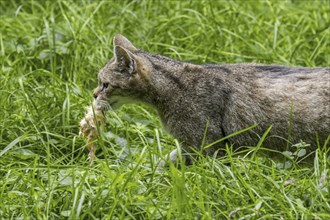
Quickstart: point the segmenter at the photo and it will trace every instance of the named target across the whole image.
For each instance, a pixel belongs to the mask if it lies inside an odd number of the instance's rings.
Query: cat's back
[[[316,83],[320,85],[320,87],[328,87],[330,82],[330,68],[322,68],[316,67],[318,68],[298,67],[283,66],[275,65],[255,65],[254,68],[256,71],[256,73],[262,82],[266,84],[281,85],[279,84],[299,85],[312,84]]]
[[[244,128],[244,124],[259,123],[264,129],[273,123],[276,134],[285,135],[287,125],[290,120],[294,121],[293,129],[296,133],[296,137],[302,139],[310,133],[304,131],[321,131],[320,135],[326,137],[330,131],[330,68],[324,68],[291,67],[275,65],[249,64],[226,64],[222,65],[203,65],[207,72],[222,79],[229,91],[226,114],[228,130],[231,132]],[[217,87],[222,87],[219,83]],[[236,118],[240,120],[232,120]],[[241,124],[242,120],[245,123]]]
[[[202,65],[206,72],[210,72],[210,75],[224,79],[235,87],[245,87],[249,90],[254,92],[258,91],[273,94],[292,96],[291,98],[304,99],[303,95],[311,97],[313,94],[322,97],[324,101],[328,104],[330,93],[330,68],[319,68],[295,67],[276,65],[251,64],[243,63],[241,64],[208,64]]]
[[[329,106],[330,104],[329,100],[330,94],[330,68],[317,68],[295,67],[290,67],[274,65],[257,65],[253,67],[256,69],[255,78],[259,90],[262,91],[265,96],[272,97],[277,97],[284,99],[288,99],[292,101],[296,101],[298,103],[305,104],[306,107],[310,105]]]

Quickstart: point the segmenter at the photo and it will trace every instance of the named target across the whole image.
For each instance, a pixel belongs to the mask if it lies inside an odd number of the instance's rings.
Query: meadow
[[[298,163],[305,156],[296,150],[303,144],[291,146],[286,153],[288,157],[285,162],[253,153],[253,148],[237,156],[228,145],[228,155],[220,159],[202,157],[192,166],[157,168],[158,161],[181,144],[164,131],[155,111],[143,105],[128,105],[115,112],[108,112],[106,128],[97,142],[97,159],[91,164],[88,158],[85,140],[79,136],[79,122],[85,114],[84,107],[91,104],[93,90],[97,84],[97,73],[113,54],[112,39],[115,33],[123,34],[138,47],[151,52],[194,63],[228,63],[251,62],[314,67],[330,67],[330,5],[328,0],[302,1],[255,0],[251,1],[195,0],[188,1],[116,0],[99,1],[93,0],[57,1],[1,0],[0,6],[0,219],[330,219],[330,160],[328,143],[320,143],[314,160],[307,164]],[[262,141],[255,146],[262,147]]]

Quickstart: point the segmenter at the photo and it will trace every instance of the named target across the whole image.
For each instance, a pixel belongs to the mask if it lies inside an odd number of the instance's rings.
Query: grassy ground
[[[156,170],[156,162],[179,144],[164,132],[154,111],[141,106],[125,106],[115,114],[109,112],[106,132],[98,143],[97,159],[91,166],[87,159],[84,139],[78,136],[78,124],[85,112],[83,107],[90,104],[92,90],[96,85],[96,78],[98,71],[112,55],[112,38],[116,32],[125,35],[140,48],[172,57],[197,63],[212,62],[222,63],[249,62],[274,63],[307,66],[330,67],[330,10],[328,1],[140,1],[26,1],[2,0],[0,4],[0,171],[0,219],[197,219],[330,219],[329,152],[320,146],[314,162],[304,167],[295,162],[302,155],[296,155],[293,161],[283,164],[266,157],[236,157],[230,153],[224,159],[201,158],[194,166]]]

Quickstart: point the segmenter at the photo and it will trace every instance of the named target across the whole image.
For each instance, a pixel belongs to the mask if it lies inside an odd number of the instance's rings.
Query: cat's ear
[[[119,46],[120,46],[132,52],[136,51],[137,49],[127,38],[119,34],[116,34],[114,38],[113,39],[113,43],[114,47]]]
[[[114,52],[115,56],[115,61],[120,69],[122,71],[126,71],[130,74],[131,74],[135,73],[137,68],[136,65],[136,60],[133,54],[127,50],[120,46],[115,46]]]

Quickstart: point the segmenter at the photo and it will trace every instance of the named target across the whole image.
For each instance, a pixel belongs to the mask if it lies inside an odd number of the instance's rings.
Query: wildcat
[[[149,53],[137,48],[125,37],[118,34],[113,38],[114,48],[114,56],[100,71],[98,75],[98,86],[94,92],[94,105],[98,111],[105,112],[111,108],[116,109],[124,104],[140,102],[153,106],[158,112],[165,129],[182,143],[182,151],[187,153],[200,152],[210,155],[224,156],[225,141],[236,149],[241,146],[256,146],[261,135],[271,126],[272,127],[264,145],[269,148],[281,151],[285,149],[288,143],[296,143],[302,140],[310,144],[309,151],[316,150],[317,142],[322,143],[330,138],[330,68],[315,68],[291,67],[275,65],[247,64],[224,64],[218,65],[212,64],[198,65],[174,60],[164,56]],[[256,125],[253,129],[231,137],[226,140],[203,149],[202,147],[252,125]],[[170,155],[170,159],[175,162],[178,154],[175,149]],[[187,163],[192,162],[187,159]]]

